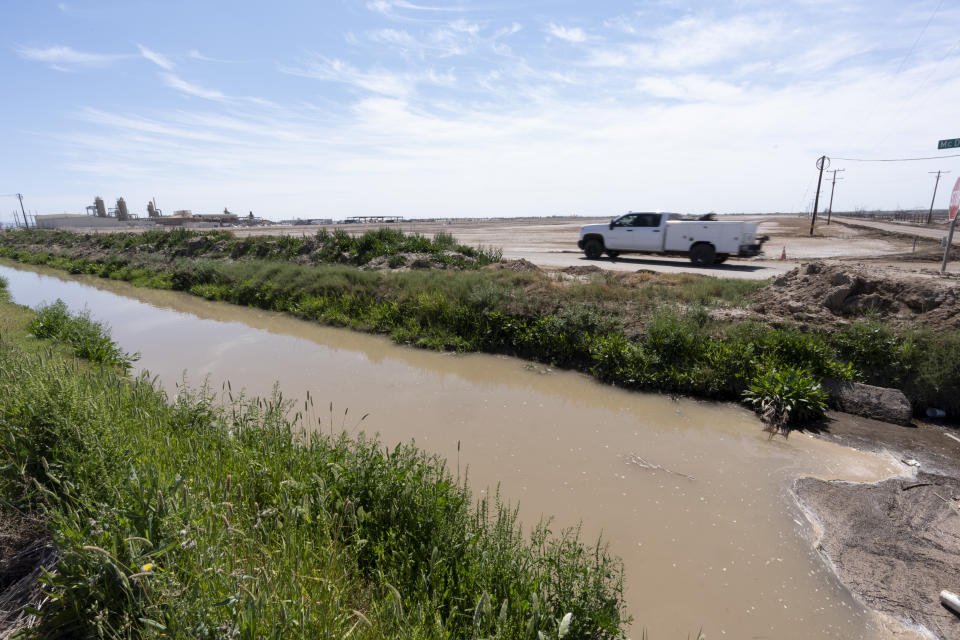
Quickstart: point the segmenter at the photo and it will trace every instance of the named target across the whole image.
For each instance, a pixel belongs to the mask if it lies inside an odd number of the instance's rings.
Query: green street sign
[[[960,147],[960,138],[956,138],[954,139],[946,139],[938,141],[938,150],[956,148]]]

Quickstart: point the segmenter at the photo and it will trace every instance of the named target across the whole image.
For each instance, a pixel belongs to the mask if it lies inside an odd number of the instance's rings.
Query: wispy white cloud
[[[43,49],[39,48],[23,47],[17,48],[17,52],[20,57],[27,60],[43,62],[61,69],[72,67],[92,67],[106,65],[130,56],[122,55],[102,54],[78,51],[68,46],[54,46]]]
[[[831,35],[825,42],[819,42],[814,46],[796,54],[787,56],[776,65],[777,73],[798,74],[804,75],[821,72],[832,67],[838,63],[869,51],[871,47],[866,43],[860,42],[859,38],[853,33]]]
[[[143,57],[160,67],[168,71],[172,71],[174,68],[174,64],[166,57],[154,51],[153,51],[142,45],[138,44],[138,49]]]
[[[213,89],[208,89],[191,83],[184,80],[177,75],[172,73],[161,73],[160,75],[164,82],[167,86],[183,93],[209,100],[222,101],[228,98],[221,91]]]
[[[475,50],[483,41],[478,35],[480,26],[462,21],[455,21],[446,25],[432,29],[420,35],[415,35],[406,30],[391,28],[384,28],[366,33],[368,41],[395,47],[405,52],[424,58],[429,56],[440,57],[462,56]],[[351,41],[358,44],[354,36]]]
[[[578,27],[569,28],[555,23],[551,23],[547,25],[547,32],[554,37],[573,43],[580,43],[586,40],[586,35],[582,29]]]
[[[224,59],[211,57],[203,54],[198,49],[190,49],[187,54],[189,58],[206,62],[232,64],[238,62],[237,60]]]
[[[474,36],[478,34],[480,30],[480,26],[478,24],[461,19],[459,19],[449,23],[449,27],[453,30],[459,32],[467,33]]]
[[[464,8],[459,6],[439,5],[424,5],[412,3],[405,0],[370,0],[366,5],[368,9],[381,13],[388,13],[395,9],[403,9],[415,11],[436,12],[461,12],[465,10]]]
[[[390,28],[383,28],[369,33],[369,38],[373,41],[396,46],[406,49],[418,49],[422,48],[422,44],[407,31]]]
[[[719,20],[704,16],[688,16],[658,28],[645,31],[632,26],[636,38],[616,45],[595,48],[589,52],[586,62],[589,66],[623,68],[651,68],[681,70],[705,67],[738,59],[745,53],[777,42],[782,36],[783,28],[778,20],[760,15],[745,15]],[[621,25],[620,30],[627,29]]]
[[[293,75],[347,84],[371,92],[393,97],[405,97],[411,94],[413,90],[413,83],[409,77],[402,73],[381,70],[363,71],[339,59],[330,59],[318,56],[304,64],[295,67],[287,66],[281,66],[279,71]]]
[[[604,27],[622,32],[631,35],[637,35],[641,30],[638,25],[640,14],[631,16],[622,15],[612,18],[605,19],[603,23]]]
[[[637,90],[653,98],[670,99],[692,102],[702,102],[714,104],[721,104],[741,100],[746,95],[756,98],[756,92],[746,93],[741,87],[727,82],[719,81],[703,75],[683,75],[681,76],[647,76],[639,78],[636,82],[635,86]]]
[[[495,31],[493,36],[495,39],[507,37],[511,36],[521,31],[523,27],[520,23],[515,22],[510,25],[500,28]]]

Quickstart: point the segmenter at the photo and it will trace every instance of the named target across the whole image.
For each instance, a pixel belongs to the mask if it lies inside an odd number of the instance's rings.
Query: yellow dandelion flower
[[[140,569],[142,573],[148,573],[152,571],[155,567],[155,563],[146,563]]]

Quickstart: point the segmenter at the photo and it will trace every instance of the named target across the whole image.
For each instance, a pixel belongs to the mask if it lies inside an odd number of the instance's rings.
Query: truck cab
[[[607,251],[643,251],[660,252],[663,247],[663,225],[669,214],[658,213],[639,212],[627,214],[611,220],[604,238]]]

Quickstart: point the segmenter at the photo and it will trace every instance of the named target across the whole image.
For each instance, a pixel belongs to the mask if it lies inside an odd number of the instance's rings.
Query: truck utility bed
[[[752,223],[736,222],[711,222],[668,220],[665,226],[665,241],[663,250],[667,252],[687,252],[693,244],[699,241],[706,241],[714,243],[718,252],[734,253],[739,254],[741,245],[754,245],[756,225]]]

